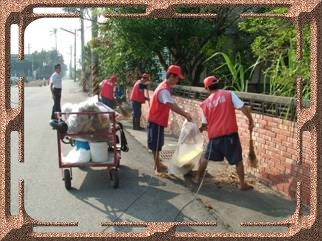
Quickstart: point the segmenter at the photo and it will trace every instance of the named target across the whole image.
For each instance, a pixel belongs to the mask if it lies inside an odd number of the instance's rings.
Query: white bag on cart
[[[63,116],[63,120],[64,119],[68,127],[68,133],[77,133],[82,132],[84,133],[89,132],[93,132],[110,128],[110,119],[108,114],[87,115],[85,114],[67,114]],[[118,114],[114,110],[100,102],[98,100],[97,96],[95,96],[77,104],[73,104],[69,103],[64,104],[62,108],[62,112],[67,112],[65,113],[74,112],[113,112],[117,115]]]
[[[75,140],[75,147],[70,151],[66,157],[63,157],[63,162],[66,163],[74,164],[77,163],[87,163],[89,162],[91,158],[91,154],[88,142],[87,141],[83,139],[78,138],[76,139]]]
[[[203,152],[203,145],[204,141],[203,137],[195,123],[186,121],[183,124],[179,138],[177,147],[170,161],[168,170],[169,174],[178,176],[182,176],[186,174],[192,170],[197,170],[199,166],[199,161]]]
[[[86,150],[81,148],[77,150],[75,149],[77,148],[73,148],[68,154],[66,157],[63,157],[63,162],[66,163],[74,164],[77,163],[87,163],[89,162],[91,158],[90,153],[91,155],[90,150]]]

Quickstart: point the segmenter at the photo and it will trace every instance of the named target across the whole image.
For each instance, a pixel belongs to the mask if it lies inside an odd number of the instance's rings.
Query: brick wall
[[[243,149],[243,153],[245,168],[246,172],[256,176],[260,181],[284,194],[289,198],[295,199],[297,181],[301,181],[301,199],[303,204],[309,205],[310,201],[310,156],[313,151],[310,134],[309,132],[304,132],[303,137],[303,161],[301,165],[296,164],[298,159],[296,149],[296,138],[297,134],[296,123],[286,120],[254,113],[252,115],[254,120],[255,126],[253,134],[254,146],[255,151],[258,161],[258,168],[255,169],[248,166],[247,159],[248,159],[249,141],[248,120],[241,112],[237,110],[236,115],[239,128],[239,133],[241,142]],[[199,101],[178,97],[174,97],[178,105],[182,107],[191,114],[195,122],[200,123],[200,112]],[[169,124],[167,132],[178,136],[184,119],[181,116],[171,112],[170,117]],[[142,116],[145,117],[148,109],[147,102],[142,109]],[[152,96],[152,90],[149,95]]]

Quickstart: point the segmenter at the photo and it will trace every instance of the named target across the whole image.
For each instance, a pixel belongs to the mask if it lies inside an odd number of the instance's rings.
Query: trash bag
[[[79,163],[88,163],[90,160],[91,159],[91,155],[90,150],[88,150],[81,148],[77,150],[76,147],[70,151],[66,157],[63,157],[63,162],[66,163],[72,163],[70,164]]]
[[[202,135],[199,130],[196,124],[191,122],[185,121],[183,124],[176,149],[169,163],[169,174],[173,174],[177,176],[188,174],[187,173],[192,170],[197,170],[199,166],[199,161],[201,157],[203,150],[203,144],[204,140]]]
[[[88,115],[84,114],[67,114],[63,116],[68,126],[68,134],[82,132],[88,133],[86,132],[92,132],[109,129],[110,123],[109,115],[107,114]],[[78,104],[74,104],[68,103],[64,104],[62,110],[67,113],[72,112],[115,112],[110,108],[97,100],[97,96],[88,99]]]

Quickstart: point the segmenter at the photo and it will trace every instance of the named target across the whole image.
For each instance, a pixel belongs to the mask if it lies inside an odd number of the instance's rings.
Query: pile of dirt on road
[[[32,80],[34,81],[25,82],[24,85],[26,87],[40,87],[47,86],[49,85],[48,80]]]
[[[211,163],[208,167],[208,173],[206,182],[214,185],[219,188],[225,188],[229,189],[234,188],[239,188],[239,179],[234,166],[231,166],[226,163],[227,164],[221,163]],[[257,183],[256,178],[250,175],[245,174],[245,178],[248,183],[254,186],[258,187]]]

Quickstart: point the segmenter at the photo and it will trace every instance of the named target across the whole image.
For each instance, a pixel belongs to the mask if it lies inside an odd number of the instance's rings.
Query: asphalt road
[[[218,222],[218,227],[188,227],[181,230],[185,231],[193,230],[204,231],[229,231],[198,201],[193,202],[178,215],[179,210],[190,200],[194,197],[192,192],[179,182],[174,182],[170,180],[157,178],[152,175],[152,155],[130,135],[127,135],[130,151],[122,154],[120,173],[120,185],[119,189],[113,189],[110,184],[106,169],[99,168],[86,170],[75,168],[73,170],[72,191],[66,191],[58,164],[56,132],[49,127],[50,114],[53,102],[51,98],[48,86],[44,87],[25,87],[25,156],[24,163],[18,163],[18,150],[17,133],[12,133],[11,158],[11,211],[13,216],[18,213],[18,180],[23,179],[25,183],[25,207],[28,214],[33,218],[40,221],[63,222],[79,222],[78,227],[35,227],[33,231],[52,231],[63,232],[67,231],[84,232],[141,232],[145,229],[141,227],[102,227],[100,223],[110,221],[118,221],[133,222],[137,221],[158,222],[180,221]],[[62,103],[68,102],[77,103],[87,97],[70,79],[63,82]],[[12,107],[16,106],[18,89],[12,86]],[[71,146],[65,145],[63,150],[65,154],[70,150]]]
[[[86,170],[77,168],[73,169],[72,191],[66,191],[58,163],[56,132],[50,128],[49,123],[53,102],[47,85],[42,87],[25,87],[25,156],[24,163],[18,163],[18,152],[17,133],[12,133],[11,186],[11,210],[13,215],[18,214],[18,180],[25,179],[25,207],[28,214],[33,218],[40,221],[55,222],[78,222],[78,227],[35,227],[33,231],[40,232],[44,231],[67,232],[145,232],[145,227],[122,226],[118,227],[101,227],[102,222],[198,222],[217,222],[217,227],[198,227],[194,226],[177,228],[177,231],[228,232],[287,232],[287,227],[241,227],[240,222],[273,222],[285,220],[293,214],[295,209],[295,202],[287,200],[276,192],[255,182],[255,191],[242,192],[231,185],[219,185],[211,176],[219,177],[231,174],[231,168],[223,163],[210,163],[207,169],[210,175],[205,181],[199,193],[198,200],[194,195],[195,188],[186,182],[159,178],[154,176],[152,170],[153,162],[152,155],[146,150],[146,133],[128,129],[126,133],[130,151],[126,153],[122,152],[120,172],[120,186],[117,190],[112,188],[106,169],[99,168]],[[72,80],[66,80],[63,84],[62,103],[77,103],[88,98]],[[12,107],[17,106],[17,88],[12,86]],[[63,154],[67,154],[71,147],[63,144]],[[166,144],[176,145],[176,140],[167,139]],[[126,127],[130,123],[124,123]]]

